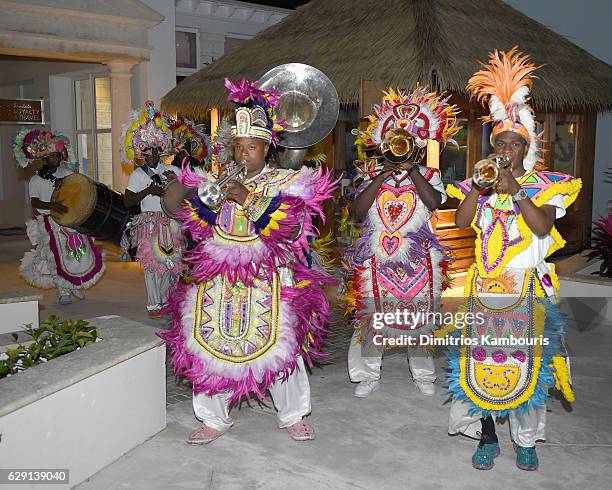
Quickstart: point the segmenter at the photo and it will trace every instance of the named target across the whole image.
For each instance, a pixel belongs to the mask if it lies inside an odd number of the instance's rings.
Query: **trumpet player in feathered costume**
[[[200,191],[189,199],[181,214],[183,228],[189,231],[197,245],[185,254],[195,283],[181,284],[172,297],[172,330],[159,334],[170,345],[175,374],[187,377],[193,383],[193,406],[196,417],[203,422],[202,427],[190,435],[188,442],[192,444],[210,443],[232,427],[228,408],[244,396],[263,399],[268,389],[277,408],[279,428],[286,428],[292,438],[300,441],[314,438],[314,431],[306,416],[311,412],[309,383],[305,366],[319,355],[329,307],[321,285],[329,281],[328,275],[308,269],[305,253],[308,247],[308,238],[317,234],[312,222],[315,215],[325,218],[322,209],[323,201],[331,198],[336,184],[325,170],[304,169],[297,171],[272,168],[266,164],[265,158],[270,144],[276,145],[278,131],[283,130],[273,112],[278,100],[277,93],[258,89],[258,82],[250,83],[244,80],[236,84],[226,80],[230,101],[236,104],[235,121],[231,129],[234,162],[230,162],[227,172],[246,166],[242,181],[232,179],[224,188],[224,199],[217,206],[211,199],[211,175],[199,170],[192,172],[185,165],[180,180],[184,187]]]
[[[538,143],[533,112],[527,101],[536,68],[516,47],[508,52],[491,52],[487,64],[470,79],[466,89],[479,101],[487,102],[491,114],[484,119],[492,125],[491,144],[497,157],[509,162],[509,169],[490,160],[478,162],[474,178],[448,187],[447,193],[461,201],[454,220],[461,229],[470,226],[476,231],[476,263],[469,269],[465,284],[465,311],[475,314],[476,320],[456,331],[463,341],[450,352],[450,390],[453,396],[449,426],[449,434],[461,433],[481,439],[471,462],[476,469],[491,469],[500,450],[496,434],[494,417],[509,416],[510,429],[516,452],[516,465],[522,470],[536,470],[539,464],[535,448],[536,441],[544,439],[546,400],[549,388],[557,386],[569,401],[573,400],[562,344],[564,322],[556,303],[559,282],[553,266],[544,260],[553,252],[563,247],[565,242],[554,226],[554,221],[564,215],[566,209],[576,198],[581,186],[580,180],[568,175],[538,169]],[[466,339],[478,342],[471,345]]]
[[[348,367],[351,381],[357,382],[354,393],[358,397],[367,397],[378,388],[384,349],[394,340],[410,338],[417,342],[421,334],[429,333],[433,325],[425,314],[437,312],[441,292],[446,283],[446,271],[449,260],[448,251],[440,244],[433,231],[431,220],[433,212],[447,199],[439,170],[421,165],[429,139],[444,145],[459,131],[456,116],[458,111],[442,97],[418,85],[412,94],[391,89],[384,94],[382,105],[377,107],[365,132],[360,132],[357,144],[370,149],[380,148],[384,158],[382,163],[370,168],[352,206],[352,213],[355,219],[363,222],[361,236],[347,258],[353,273],[346,297],[355,310],[355,332],[348,352]],[[425,395],[434,396],[435,368],[433,359],[418,342],[408,352],[410,369],[417,388]],[[397,313],[403,316],[399,322],[386,322],[382,326],[380,315]]]
[[[172,134],[160,112],[156,110],[152,101],[147,101],[141,110],[132,111],[121,132],[121,155],[124,163],[135,166],[134,171],[130,174],[124,198],[124,205],[129,208],[139,205],[141,213],[135,216],[124,237],[123,246],[126,250],[132,247],[137,247],[136,259],[143,265],[147,295],[147,311],[152,315],[157,315],[166,303],[169,289],[181,273],[183,268],[181,259],[184,240],[178,223],[163,213],[161,203],[165,184],[180,171],[177,167],[166,165],[160,161],[160,157],[168,155],[172,150]]]

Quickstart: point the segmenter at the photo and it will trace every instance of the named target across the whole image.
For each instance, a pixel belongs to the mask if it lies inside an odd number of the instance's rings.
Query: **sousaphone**
[[[277,118],[285,121],[286,129],[279,134],[280,144],[284,148],[279,151],[281,158],[281,167],[297,169],[303,164],[303,160],[309,147],[323,140],[333,129],[337,121],[339,113],[339,100],[337,92],[333,84],[323,72],[309,65],[298,63],[290,63],[275,67],[266,73],[260,80],[260,89],[275,90],[279,95],[279,104],[275,110]]]

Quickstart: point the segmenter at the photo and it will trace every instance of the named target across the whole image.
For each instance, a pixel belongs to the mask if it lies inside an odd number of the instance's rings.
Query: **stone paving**
[[[435,397],[424,397],[413,387],[404,355],[389,355],[385,359],[381,389],[365,400],[352,397],[353,386],[348,380],[343,352],[339,352],[335,363],[315,368],[310,376],[313,410],[311,418],[318,437],[313,441],[304,443],[293,442],[285,431],[277,428],[273,404],[244,403],[230,412],[236,423],[231,431],[209,446],[196,447],[185,444],[186,436],[199,425],[193,415],[190,386],[186,383],[177,383],[171,371],[167,369],[167,428],[92,477],[79,486],[88,489],[113,489],[117,488],[160,489],[188,488],[223,489],[263,488],[270,489],[380,489],[393,488],[436,489],[443,488],[462,489],[504,487],[526,489],[612,489],[612,402],[610,353],[612,349],[612,329],[603,325],[591,325],[587,330],[569,323],[567,330],[572,357],[572,371],[577,401],[570,410],[554,399],[548,405],[548,440],[537,446],[541,464],[539,471],[531,473],[518,470],[514,464],[514,455],[505,425],[498,429],[502,451],[493,470],[486,472],[473,470],[469,462],[476,443],[464,437],[447,435],[448,399],[439,383]],[[41,315],[58,314],[65,318],[80,318],[116,314],[142,322],[154,328],[164,328],[164,321],[149,319],[144,311],[144,282],[138,264],[123,264],[109,257],[107,274],[101,282],[87,293],[87,300],[63,307],[58,306],[55,292],[44,292]],[[0,237],[0,293],[27,289],[17,275],[18,261],[28,245],[24,237]],[[348,332],[338,329],[335,342],[339,348]],[[437,358],[438,369],[442,374],[443,358]]]

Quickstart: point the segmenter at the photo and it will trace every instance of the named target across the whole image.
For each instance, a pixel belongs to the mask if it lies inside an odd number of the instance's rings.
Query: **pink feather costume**
[[[194,393],[205,393],[209,396],[230,391],[229,402],[235,402],[245,395],[263,398],[267,389],[279,378],[284,382],[297,367],[298,356],[302,356],[309,365],[320,356],[329,307],[321,285],[334,281],[330,276],[307,268],[305,254],[308,248],[308,237],[318,235],[312,220],[317,214],[324,220],[323,202],[331,197],[336,184],[327,171],[304,168],[298,171],[266,168],[246,184],[254,199],[243,207],[233,202],[227,202],[215,213],[203,205],[197,196],[189,200],[181,212],[182,227],[189,232],[197,245],[183,257],[189,265],[196,284],[180,284],[169,299],[172,328],[159,334],[170,346],[175,374],[187,377],[193,384]],[[184,168],[180,180],[184,186],[194,188],[209,179]]]

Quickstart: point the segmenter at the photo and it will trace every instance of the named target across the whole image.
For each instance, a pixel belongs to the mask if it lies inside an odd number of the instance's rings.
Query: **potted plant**
[[[599,271],[592,272],[592,274],[597,274],[603,277],[612,278],[612,208],[609,208],[607,217],[602,217],[593,223],[593,228],[591,240],[591,247],[592,251],[588,254],[588,258],[601,260]]]

